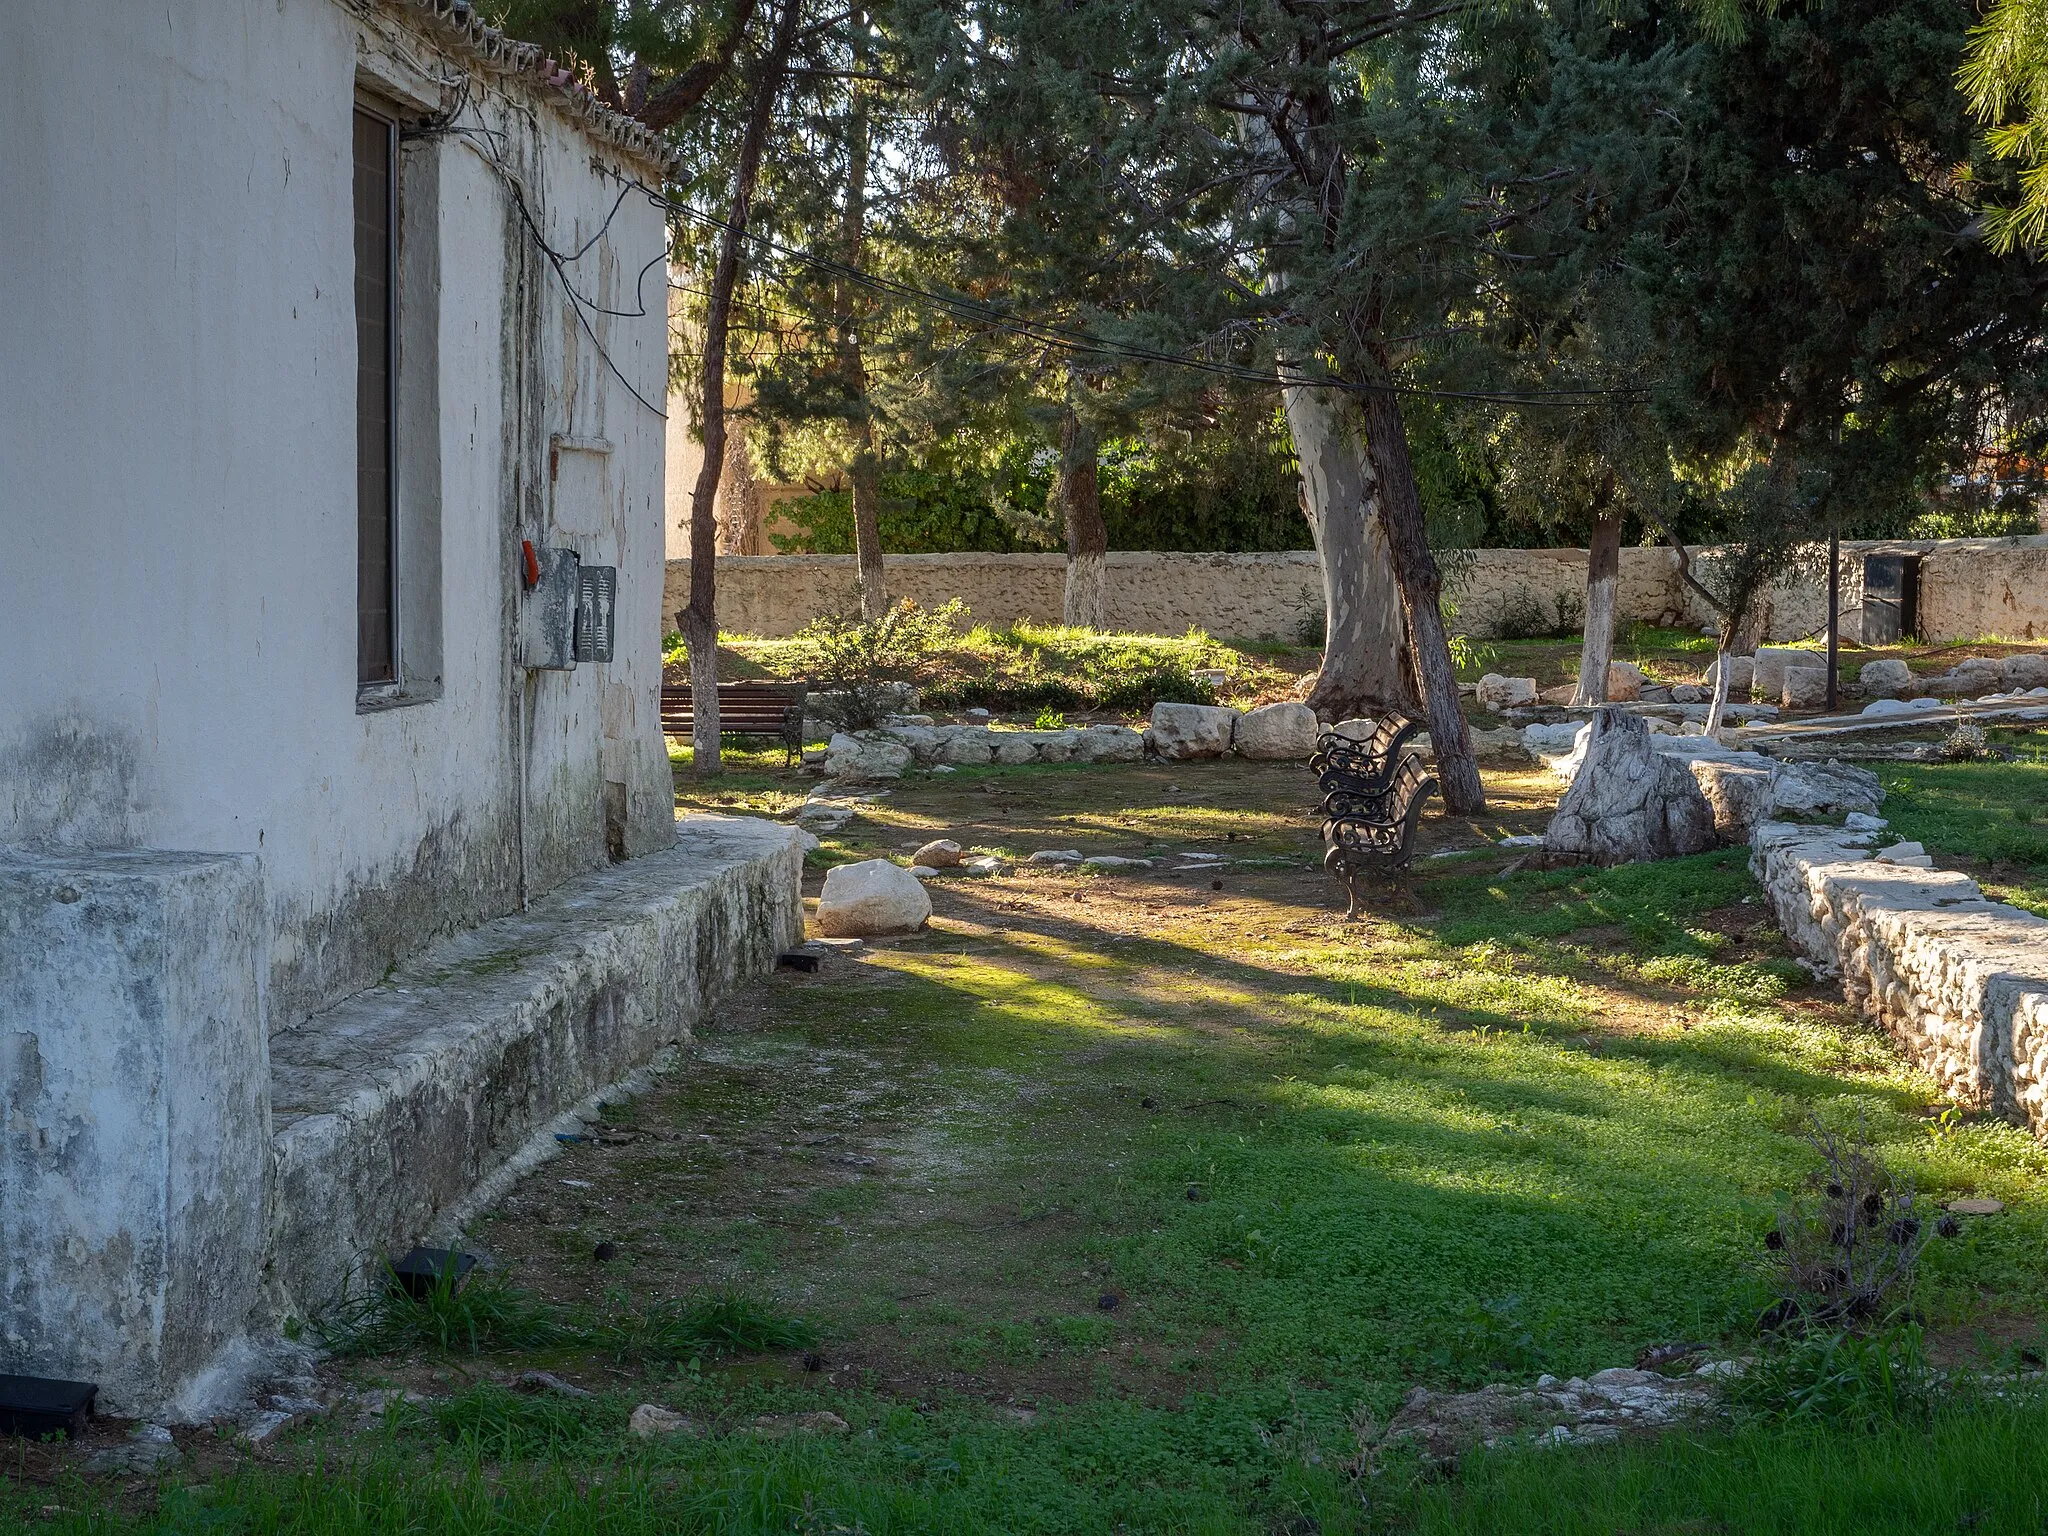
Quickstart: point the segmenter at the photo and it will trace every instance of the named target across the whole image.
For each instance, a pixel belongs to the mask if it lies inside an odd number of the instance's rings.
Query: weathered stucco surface
[[[0,415],[0,522],[11,542],[0,572],[0,846],[148,847],[252,854],[260,863],[271,935],[267,1002],[274,1027],[288,1027],[436,938],[518,906],[522,859],[531,891],[662,843],[672,820],[668,763],[658,724],[664,422],[628,390],[660,406],[668,373],[661,265],[634,288],[667,244],[662,211],[626,185],[656,173],[585,132],[522,76],[474,69],[411,25],[413,5],[216,0],[167,8],[148,26],[119,5],[0,6],[0,40],[17,78],[0,103],[0,305],[0,370],[8,406]],[[357,712],[355,370],[351,116],[360,90],[413,117],[452,106],[466,75],[465,133],[407,138],[400,154],[399,506],[438,509],[431,540],[400,543],[400,569],[438,597],[434,676],[416,677],[418,703]],[[619,569],[616,661],[523,675],[508,654],[522,537]],[[482,149],[489,143],[556,251],[590,250],[567,269],[593,307],[579,315]],[[93,111],[77,111],[77,79],[96,81]],[[105,166],[123,166],[121,195],[107,195]],[[429,636],[423,614],[400,650]]]
[[[2048,1140],[2048,920],[1984,897],[1975,882],[1963,874],[1881,862],[1869,854],[1884,835],[1767,821],[1753,834],[1751,862],[1788,937],[1815,964],[1839,970],[1847,998],[1881,1026],[1955,1099],[1994,1111]]]
[[[1320,635],[1321,587],[1312,551],[1249,554],[1111,553],[1106,558],[1108,629],[1178,636],[1192,626],[1221,637],[1294,640]],[[1921,634],[1935,642],[1992,634],[2021,638],[2048,636],[2048,536],[1995,540],[1853,542],[1843,544],[1841,607],[1845,635],[1859,634],[1863,554],[1886,551],[1922,552]],[[1587,551],[1574,549],[1459,551],[1446,561],[1446,600],[1455,611],[1452,628],[1478,636],[1497,637],[1533,616],[1580,623],[1585,597]],[[958,597],[978,621],[998,625],[1020,618],[1044,625],[1061,621],[1064,555],[967,553],[889,557],[888,590],[929,607]],[[856,573],[851,555],[721,558],[718,565],[720,626],[737,632],[782,638],[823,614],[858,612]],[[1616,598],[1617,621],[1705,626],[1715,616],[1679,579],[1676,555],[1664,548],[1625,548],[1621,552]],[[1762,639],[1783,642],[1816,633],[1826,624],[1826,588],[1823,562],[1802,567],[1771,586],[1762,599]],[[687,596],[689,561],[669,560],[663,624],[670,629]],[[1710,571],[1713,551],[1693,551]]]
[[[269,1249],[274,1304],[300,1317],[317,1313],[371,1265],[459,1220],[474,1192],[558,1117],[598,1090],[627,1076],[665,1046],[683,1040],[719,999],[772,969],[778,952],[802,940],[801,835],[791,828],[754,820],[696,815],[679,821],[675,848],[569,881],[517,913],[437,945],[375,985],[271,1042],[277,1188]]]
[[[122,1414],[157,1410],[182,1387],[220,1369],[245,1335],[257,1297],[270,1138],[262,994],[266,929],[253,857],[104,851],[53,855],[0,855],[0,1371],[97,1380],[103,1408]]]

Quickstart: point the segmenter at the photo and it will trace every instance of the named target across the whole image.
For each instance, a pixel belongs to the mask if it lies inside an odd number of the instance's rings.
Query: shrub
[[[795,661],[816,687],[834,694],[832,706],[838,722],[851,730],[872,729],[900,707],[907,689],[932,674],[945,652],[959,641],[956,625],[966,613],[957,599],[935,610],[925,610],[906,598],[876,620],[833,615],[815,620],[796,635]]]
[[[1558,591],[1549,603],[1526,585],[1512,590],[1502,600],[1496,623],[1497,634],[1504,639],[1562,638],[1579,633],[1584,623],[1584,595],[1572,590]]]
[[[1909,1301],[1920,1255],[1937,1228],[1917,1207],[1912,1183],[1886,1170],[1862,1137],[1844,1138],[1817,1124],[1807,1138],[1821,1155],[1822,1165],[1808,1180],[1806,1188],[1786,1199],[1765,1242],[1777,1272],[1780,1297],[1761,1320],[1768,1331],[1796,1332],[1865,1327],[1894,1321]]]

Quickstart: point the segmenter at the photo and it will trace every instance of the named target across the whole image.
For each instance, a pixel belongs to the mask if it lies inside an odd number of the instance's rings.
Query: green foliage
[[[1986,860],[2005,867],[1994,871],[1994,883],[2011,885],[2010,895],[2048,916],[2048,760],[1943,764],[1877,764],[1876,768],[1889,793],[1884,810],[1896,834],[1946,854]]]
[[[1763,1419],[1787,1425],[1813,1424],[1870,1434],[1900,1424],[1922,1423],[1937,1404],[1941,1380],[1925,1357],[1921,1328],[1910,1320],[1873,1332],[1826,1330],[1802,1331],[1770,1339],[1754,1354],[1747,1370],[1731,1384],[1731,1396],[1737,1408]]]
[[[1034,729],[1055,731],[1065,729],[1065,718],[1062,713],[1048,707],[1040,710],[1034,721]]]
[[[1210,551],[1283,550],[1309,547],[1309,530],[1299,510],[1293,460],[1270,415],[1248,433],[1207,432],[1112,438],[1101,447],[1097,478],[1110,549]],[[1043,535],[997,510],[998,501],[1032,518],[1045,518],[1058,455],[1022,434],[1007,438],[984,469],[954,453],[934,454],[930,466],[887,469],[881,477],[880,529],[885,553],[903,554],[960,551],[1017,552],[1058,546],[1059,529],[1048,520]],[[834,554],[853,552],[851,493],[836,489],[784,502],[776,510],[799,530],[770,536],[781,552]]]
[[[986,708],[996,713],[1094,711],[1145,712],[1157,701],[1213,703],[1217,693],[1208,681],[1192,676],[1195,670],[1221,669],[1257,687],[1291,683],[1288,673],[1255,667],[1242,652],[1195,632],[1180,638],[1125,635],[1021,622],[1004,628],[980,627],[935,638],[915,670],[925,705],[940,709]],[[801,636],[791,640],[735,642],[773,676],[817,676],[811,642]]]
[[[2039,0],[1994,0],[1973,32],[1959,78],[1972,113],[1987,130],[1987,145],[1992,155],[2018,163],[2019,198],[2009,205],[1991,210],[1985,218],[1985,235],[1993,250],[2004,254],[2020,246],[2037,250],[2048,244],[2048,7]]]
[[[608,1320],[596,1335],[598,1342],[621,1361],[676,1362],[807,1348],[819,1342],[818,1329],[805,1318],[788,1315],[743,1292],[724,1290],[661,1304],[645,1311],[625,1311]]]
[[[458,1286],[452,1273],[443,1273],[420,1299],[407,1294],[388,1271],[367,1290],[350,1296],[315,1326],[327,1348],[340,1355],[383,1355],[422,1351],[473,1355],[496,1350],[546,1347],[563,1342],[571,1332],[553,1310],[536,1301],[501,1271],[480,1271]]]
[[[935,610],[925,610],[906,598],[875,620],[833,614],[817,619],[800,631],[785,654],[797,676],[808,678],[816,689],[834,693],[837,722],[853,730],[873,728],[900,708],[900,689],[927,679],[958,640],[956,625],[966,613],[957,599]]]

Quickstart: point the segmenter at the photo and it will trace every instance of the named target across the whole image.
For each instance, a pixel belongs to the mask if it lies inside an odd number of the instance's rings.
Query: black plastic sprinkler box
[[[0,1374],[0,1433],[35,1438],[63,1433],[75,1440],[84,1434],[92,1414],[98,1388],[93,1383]]]
[[[394,1283],[413,1299],[422,1300],[437,1287],[445,1283],[451,1291],[459,1289],[479,1261],[474,1255],[456,1250],[416,1247],[391,1265]]]

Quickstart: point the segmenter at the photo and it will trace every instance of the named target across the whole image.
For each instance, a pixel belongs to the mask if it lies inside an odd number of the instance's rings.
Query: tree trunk
[[[1363,396],[1367,449],[1380,491],[1379,500],[1395,571],[1404,602],[1415,669],[1422,686],[1424,709],[1436,759],[1439,783],[1446,808],[1457,814],[1474,814],[1485,809],[1484,792],[1462,710],[1440,605],[1442,576],[1429,546],[1397,397],[1388,389],[1374,389]]]
[[[1612,479],[1605,476],[1596,492],[1594,521],[1588,559],[1587,592],[1581,662],[1572,701],[1573,705],[1595,705],[1606,702],[1608,673],[1612,657],[1622,521],[1620,513],[1613,508]]]
[[[1362,425],[1355,405],[1339,390],[1293,385],[1282,388],[1287,420],[1300,465],[1302,505],[1318,552],[1324,598],[1324,655],[1316,681],[1305,702],[1328,722],[1389,709],[1415,710],[1404,657],[1407,641],[1400,596],[1377,503],[1377,485],[1362,439]]]
[[[1067,554],[1063,600],[1063,621],[1066,626],[1100,630],[1105,627],[1104,569],[1107,538],[1100,505],[1098,473],[1098,437],[1070,403],[1062,418],[1058,503],[1066,526]]]
[[[727,444],[725,413],[726,359],[731,303],[739,275],[740,255],[772,110],[801,13],[801,0],[784,0],[767,56],[763,59],[744,131],[729,212],[708,297],[700,401],[704,454],[692,497],[690,535],[691,576],[689,602],[680,617],[691,665],[693,767],[699,777],[722,772],[717,691],[717,628],[715,608],[717,536],[716,504]]]
[[[763,554],[762,516],[757,484],[744,433],[727,429],[725,462],[718,494],[722,515],[719,519],[719,555],[748,556]]]
[[[1734,654],[1728,632],[1725,625],[1717,649],[1715,668],[1715,682],[1708,715],[1704,727],[1704,734],[1711,737],[1720,729],[1724,712],[1729,697],[1731,661]]]
[[[861,613],[864,621],[880,620],[889,609],[879,522],[879,462],[875,453],[873,424],[868,408],[865,364],[860,329],[862,318],[860,289],[849,280],[839,284],[838,311],[843,378],[854,450],[849,468]],[[861,80],[849,81],[847,186],[842,213],[843,259],[850,268],[862,264],[870,141],[868,97]],[[858,74],[865,65],[867,17],[863,7],[854,6],[849,19],[853,72]]]

